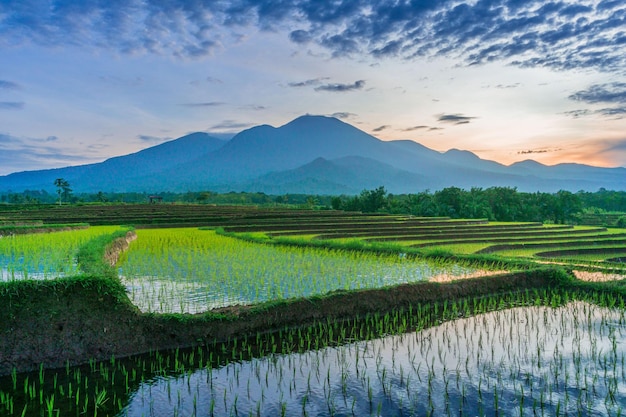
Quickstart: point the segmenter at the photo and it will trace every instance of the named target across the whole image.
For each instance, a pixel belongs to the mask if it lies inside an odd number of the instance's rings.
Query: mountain
[[[0,176],[0,192],[12,191],[50,189],[56,178],[64,178],[69,182],[75,192],[119,191],[138,190],[142,188],[140,178],[152,176],[159,177],[163,170],[189,163],[200,155],[207,154],[218,149],[224,145],[225,141],[212,137],[205,133],[197,132],[128,155],[111,158],[99,163],[70,167],[37,171],[30,171],[14,173],[6,176]]]
[[[418,174],[398,169],[390,165],[368,158],[356,156],[350,156],[330,160],[320,157],[309,163],[292,170],[271,173],[261,176],[256,180],[245,185],[246,191],[258,191],[273,194],[300,193],[303,189],[312,194],[357,194],[366,189],[372,189],[387,183],[387,190],[393,192],[417,188],[426,189],[429,183],[428,178]]]
[[[226,142],[203,133],[195,133],[128,155],[112,158],[100,163],[49,170],[16,173],[0,177],[0,192],[39,189],[54,191],[53,182],[55,178],[65,178],[76,192],[178,191],[211,190],[220,192],[231,191],[260,191],[272,194],[293,193],[328,194],[354,194],[383,185],[391,193],[408,193],[454,186],[461,188],[501,186],[516,187],[521,191],[540,191],[555,192],[562,189],[571,191],[600,189],[626,190],[626,168],[601,168],[577,164],[563,164],[548,166],[532,161],[524,161],[508,166],[480,158],[472,152],[454,149],[441,153],[409,140],[382,141],[336,118],[306,115],[298,118],[280,127],[261,125],[242,131]]]

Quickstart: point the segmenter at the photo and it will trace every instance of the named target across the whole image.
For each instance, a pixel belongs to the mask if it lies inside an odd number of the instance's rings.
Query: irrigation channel
[[[306,329],[286,329],[278,335],[261,334],[242,340],[190,350],[177,350],[60,369],[13,375],[0,379],[0,415],[18,416],[237,416],[377,416],[540,415],[620,416],[626,403],[626,310],[612,296],[553,292],[545,290],[441,305],[424,306],[385,315],[372,315],[342,323],[322,323]]]

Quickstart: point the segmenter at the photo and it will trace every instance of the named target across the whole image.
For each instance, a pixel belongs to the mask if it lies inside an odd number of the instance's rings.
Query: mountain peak
[[[352,127],[341,121],[336,118],[327,116],[319,115],[313,115],[308,114],[297,117],[280,128],[299,129],[324,129],[331,128],[339,126],[347,126]]]

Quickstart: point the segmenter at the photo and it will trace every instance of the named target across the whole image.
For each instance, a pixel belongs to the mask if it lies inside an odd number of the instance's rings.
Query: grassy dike
[[[336,291],[322,296],[274,301],[250,306],[233,306],[195,315],[183,314],[143,314],[130,301],[111,264],[117,251],[124,249],[132,237],[132,232],[123,231],[117,234],[93,240],[78,252],[78,260],[85,275],[46,281],[21,281],[0,283],[0,375],[9,374],[15,367],[19,372],[38,369],[42,363],[45,368],[54,368],[88,362],[92,359],[103,360],[158,350],[209,344],[258,333],[276,332],[287,327],[312,325],[318,321],[340,321],[372,313],[383,313],[413,305],[477,298],[495,294],[503,294],[541,288],[573,288],[588,285],[574,280],[568,273],[557,267],[538,268],[494,277],[470,279],[443,284],[423,282],[376,289],[349,291]],[[626,292],[622,287],[594,284],[593,290],[615,292],[623,297]]]

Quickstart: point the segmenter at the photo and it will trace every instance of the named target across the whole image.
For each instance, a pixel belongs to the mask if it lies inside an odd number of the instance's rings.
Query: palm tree
[[[62,178],[59,178],[55,179],[54,184],[57,188],[57,193],[59,197],[59,206],[60,204],[61,206],[63,197],[68,198],[72,190],[71,190],[69,182]]]

